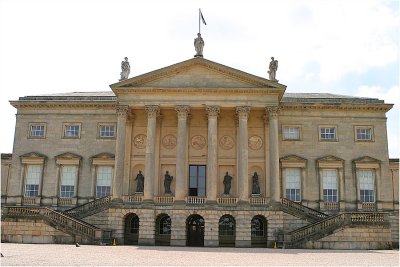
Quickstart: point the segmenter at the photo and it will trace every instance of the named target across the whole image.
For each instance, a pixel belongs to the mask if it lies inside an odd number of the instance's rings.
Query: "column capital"
[[[145,107],[146,113],[147,111],[148,118],[155,118],[160,115],[160,109],[158,105],[146,105]]]
[[[250,106],[237,106],[236,109],[236,113],[239,119],[247,119],[251,108]]]
[[[220,112],[220,107],[218,106],[206,106],[206,111],[209,119],[210,118],[218,117],[218,116]]]
[[[266,112],[268,112],[269,115],[274,118],[277,117],[281,109],[281,107],[277,106],[270,106],[265,108]]]
[[[186,105],[178,105],[175,107],[175,111],[176,110],[178,114],[178,118],[181,118],[186,119],[188,117],[190,110],[190,106]]]
[[[118,116],[125,116],[125,118],[128,114],[129,106],[125,105],[117,105],[116,108],[116,112]]]

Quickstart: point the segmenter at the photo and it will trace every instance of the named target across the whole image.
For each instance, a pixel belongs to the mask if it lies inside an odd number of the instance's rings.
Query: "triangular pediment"
[[[100,153],[95,155],[90,158],[94,159],[114,159],[115,157],[115,155],[111,153],[103,152],[105,153]]]
[[[380,163],[380,160],[373,158],[369,156],[364,156],[353,160],[354,163]]]
[[[44,155],[37,152],[30,152],[25,154],[24,154],[19,157],[22,158],[34,158],[32,159],[38,158],[45,159],[48,157]]]
[[[274,89],[283,95],[286,86],[280,84],[261,77],[256,76],[203,58],[194,58],[189,60],[185,61],[135,77],[110,85],[113,91],[118,95],[118,91],[130,88],[190,88],[257,88]]]
[[[281,158],[280,159],[281,162],[305,162],[308,160],[306,159],[296,155],[288,155],[286,156],[285,156]]]
[[[82,157],[78,155],[73,153],[67,152],[68,153],[63,153],[54,157],[57,159],[81,159]]]
[[[317,159],[317,162],[343,162],[344,160],[335,156],[331,155],[326,155],[328,156],[324,156]]]

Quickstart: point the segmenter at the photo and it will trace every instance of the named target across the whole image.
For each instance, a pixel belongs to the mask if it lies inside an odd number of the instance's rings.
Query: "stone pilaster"
[[[117,133],[116,146],[115,161],[115,165],[113,187],[113,199],[121,199],[122,194],[123,190],[124,167],[125,151],[125,143],[126,125],[128,109],[128,106],[122,105],[117,106],[116,112],[117,114]]]
[[[278,128],[278,114],[280,109],[277,105],[273,107],[267,107],[266,110],[269,115],[269,148],[270,154],[269,152],[270,164],[270,194],[272,202],[280,202],[281,194],[280,190],[279,167],[279,151]]]
[[[188,138],[187,121],[190,110],[189,106],[176,106],[175,110],[177,111],[178,119],[178,125],[176,157],[176,177],[175,186],[176,184],[175,193],[175,200],[179,202],[180,201],[184,201],[187,189],[186,182],[187,155],[188,143]]]
[[[155,153],[156,133],[157,117],[160,112],[159,106],[155,105],[149,105],[144,107],[147,113],[147,117],[148,121],[147,126],[147,137],[145,157],[145,175],[144,184],[143,201],[149,202],[153,202],[154,192],[154,183],[156,178],[155,171]]]
[[[207,201],[216,201],[217,194],[218,168],[218,156],[217,152],[218,146],[218,131],[217,133],[218,125],[218,117],[220,110],[219,106],[207,106],[206,110],[208,117],[208,144],[207,167]]]
[[[249,198],[248,190],[249,192],[248,183],[249,178],[248,175],[248,126],[247,128],[248,116],[250,111],[250,107],[246,106],[239,106],[241,107],[236,107],[236,111],[238,118],[239,129],[238,130],[239,134],[238,135],[238,179],[238,190],[239,202],[248,202],[248,196]]]

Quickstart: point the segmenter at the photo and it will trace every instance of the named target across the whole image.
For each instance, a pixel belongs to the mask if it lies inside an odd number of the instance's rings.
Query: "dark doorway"
[[[162,214],[157,217],[156,222],[155,244],[155,245],[160,246],[170,246],[171,234],[171,217],[166,214]]]
[[[188,217],[187,222],[187,246],[202,247],[204,246],[204,229],[205,223],[203,218],[199,215],[192,215]]]
[[[198,196],[202,197],[206,196],[206,166],[204,165],[190,165],[189,168],[189,196]]]
[[[130,214],[126,216],[125,223],[124,245],[136,245],[138,244],[139,230],[139,217],[135,214]]]
[[[222,247],[235,247],[235,232],[236,228],[235,219],[230,215],[225,215],[220,218],[219,223],[219,246]]]
[[[258,215],[254,217],[253,218],[251,222],[251,243],[252,247],[267,247],[267,223],[266,218],[260,215]]]

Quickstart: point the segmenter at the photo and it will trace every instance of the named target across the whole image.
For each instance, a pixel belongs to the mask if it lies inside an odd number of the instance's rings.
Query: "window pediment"
[[[55,156],[56,162],[56,164],[61,165],[67,164],[68,165],[79,165],[80,161],[82,157],[79,155],[73,153],[67,152],[68,153],[63,153],[59,155]]]
[[[23,164],[44,164],[44,163],[47,158],[48,157],[44,155],[37,152],[30,152],[25,154],[24,154],[20,156],[21,162]]]
[[[355,164],[356,168],[373,169],[379,169],[381,161],[377,159],[373,158],[369,156],[364,156],[353,160],[353,164]]]
[[[307,159],[301,157],[296,155],[288,155],[281,158],[280,159],[281,166],[284,168],[304,168],[306,167]]]
[[[335,156],[331,155],[327,155],[317,159],[316,161],[319,168],[343,168],[344,160]]]

